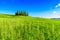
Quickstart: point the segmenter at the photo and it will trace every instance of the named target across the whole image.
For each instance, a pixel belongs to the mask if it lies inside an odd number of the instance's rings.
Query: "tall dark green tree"
[[[28,12],[22,11],[18,11],[14,14],[17,16],[28,16]]]

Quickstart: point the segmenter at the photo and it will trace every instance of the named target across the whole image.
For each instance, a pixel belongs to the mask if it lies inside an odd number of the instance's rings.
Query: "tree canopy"
[[[18,11],[14,14],[17,16],[28,16],[28,12],[22,11]]]

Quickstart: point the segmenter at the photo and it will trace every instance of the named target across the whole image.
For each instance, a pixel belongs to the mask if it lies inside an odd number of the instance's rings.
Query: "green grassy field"
[[[0,17],[0,40],[60,40],[60,20],[55,20],[43,18],[32,17],[24,16],[19,16],[7,15],[3,14],[5,15],[1,14]]]

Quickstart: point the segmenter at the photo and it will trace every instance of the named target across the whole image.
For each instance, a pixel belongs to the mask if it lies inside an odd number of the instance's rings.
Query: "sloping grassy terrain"
[[[58,20],[54,20],[42,18],[37,18],[25,16],[13,16],[5,15],[1,15],[0,18],[0,40],[60,40],[60,21]],[[6,17],[5,18],[5,16],[6,16]],[[8,18],[8,16],[9,16],[9,17]]]

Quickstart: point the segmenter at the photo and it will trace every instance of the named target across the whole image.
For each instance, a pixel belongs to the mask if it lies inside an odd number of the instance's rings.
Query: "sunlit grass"
[[[48,19],[40,18],[28,17],[29,16],[24,17],[26,16],[16,16],[12,17],[1,17],[0,20],[0,40],[60,40],[60,21]]]

